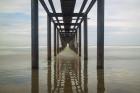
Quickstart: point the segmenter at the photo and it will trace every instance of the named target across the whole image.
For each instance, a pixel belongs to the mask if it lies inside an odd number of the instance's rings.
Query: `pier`
[[[104,0],[91,0],[90,4],[88,6],[86,10],[85,7],[88,1],[89,0],[84,0],[78,13],[74,13],[75,6],[76,0],[60,0],[61,4],[61,8],[62,12],[61,13],[57,13],[53,3],[52,0],[49,0],[47,1],[50,5],[52,12],[50,12],[50,11],[44,0],[31,0],[31,30],[32,36],[31,34],[32,44],[32,69],[38,69],[39,67],[39,49],[38,24],[39,26],[38,19],[38,11],[39,13],[38,6],[38,5],[40,2],[47,14],[47,52],[47,58],[50,62],[51,60],[52,54],[51,47],[52,49],[51,42],[52,42],[51,39],[52,34],[51,23],[53,23],[54,27],[54,56],[56,56],[65,48],[68,43],[70,47],[70,48],[76,52],[77,54],[77,55],[81,56],[81,51],[84,51],[84,60],[88,60],[88,14],[96,2],[97,4],[97,69],[103,69],[104,67]],[[81,28],[85,29],[83,31],[83,37],[81,33]],[[84,44],[82,44],[81,39],[82,37],[84,41]],[[72,20],[76,20],[76,22],[72,24]],[[81,45],[83,45],[84,49],[84,50],[81,49]],[[62,46],[63,47],[59,47],[60,41]],[[82,23],[84,24],[83,27],[82,27]],[[58,18],[62,18],[61,20]],[[84,10],[85,8],[85,11],[82,10]]]

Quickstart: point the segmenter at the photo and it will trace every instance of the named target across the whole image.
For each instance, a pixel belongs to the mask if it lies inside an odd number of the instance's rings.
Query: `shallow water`
[[[97,70],[96,67],[96,48],[94,47],[90,47],[88,53],[89,51],[89,57],[88,61],[84,61],[82,55],[82,59],[75,55],[75,53],[68,49],[67,49],[61,53],[55,58],[53,58],[51,62],[47,61],[46,53],[46,49],[40,49],[40,61],[39,65],[40,65],[39,71],[35,70],[31,71],[30,53],[30,49],[4,49],[6,50],[0,49],[0,62],[0,93],[140,93],[140,48],[136,47],[127,48],[123,47],[106,47],[105,50],[105,66],[104,70]]]

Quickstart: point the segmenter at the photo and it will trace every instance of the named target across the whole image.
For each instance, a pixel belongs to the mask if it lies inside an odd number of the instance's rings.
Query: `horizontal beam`
[[[76,23],[55,23],[55,25],[60,25],[58,24],[63,25],[81,25],[78,23],[74,24]]]
[[[78,30],[76,29],[71,28],[73,29],[67,29],[63,28],[61,29],[57,29],[62,31],[65,30]]]
[[[67,31],[65,32],[61,31],[60,33],[76,33],[76,31],[72,31],[72,32]]]
[[[84,13],[73,13],[70,15],[65,14],[65,15],[62,13],[50,13],[50,16],[53,17],[79,17],[77,16],[82,17],[83,17]]]
[[[75,18],[71,18],[73,19],[69,19],[72,20],[78,20]],[[60,20],[59,18],[59,21],[65,21],[62,19]],[[79,18],[79,20],[82,20],[82,18]],[[56,21],[58,20],[53,20]]]

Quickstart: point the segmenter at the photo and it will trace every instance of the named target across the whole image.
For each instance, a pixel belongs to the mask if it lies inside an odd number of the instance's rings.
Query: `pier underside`
[[[82,51],[81,47],[83,44],[84,51],[84,55],[83,55],[85,60],[88,60],[88,14],[93,6],[97,1],[97,68],[104,68],[104,0],[91,0],[90,3],[87,8],[85,7],[87,4],[88,0],[83,0],[83,2],[79,11],[79,12],[76,13],[74,12],[75,8],[76,0],[60,0],[61,9],[62,11],[58,13],[55,8],[54,3],[53,5],[54,0],[31,0],[31,5],[32,23],[32,68],[38,68],[38,55],[39,57],[38,50],[38,2],[40,2],[47,14],[47,46],[48,60],[51,60],[52,54],[51,47],[52,49],[51,42],[51,35],[52,37],[51,31],[52,33],[51,26],[51,22],[53,23],[54,27],[54,56],[55,56],[68,45],[69,45],[69,47],[77,53],[77,55],[81,56],[81,51]],[[82,32],[81,28],[83,28],[83,39],[84,41],[82,45],[81,37],[82,39]],[[50,12],[50,11],[46,3],[46,2],[49,3],[52,12]],[[83,25],[80,24],[84,23],[83,24]],[[61,44],[61,48],[60,46]]]

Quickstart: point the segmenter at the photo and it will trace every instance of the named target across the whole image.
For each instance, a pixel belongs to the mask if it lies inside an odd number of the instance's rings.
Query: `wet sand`
[[[10,54],[6,53],[4,55],[0,54],[0,93],[139,93],[140,89],[140,72],[139,74],[140,68],[140,48],[121,48],[119,47],[105,48],[105,69],[103,70],[97,70],[96,67],[96,49],[96,47],[89,48],[89,60],[84,62],[83,57],[83,55],[80,59],[74,52],[69,49],[65,49],[60,55],[55,58],[53,58],[51,62],[47,61],[46,53],[46,49],[41,49],[40,52],[40,61],[39,63],[40,67],[39,71],[33,70],[32,72],[31,69],[30,54],[30,50],[26,50],[22,51],[20,50],[14,51],[16,50],[11,50]]]

